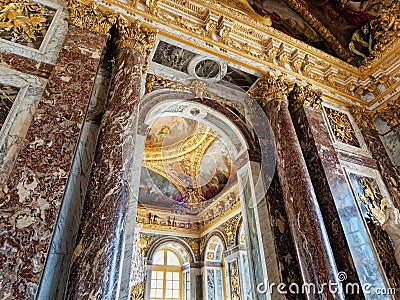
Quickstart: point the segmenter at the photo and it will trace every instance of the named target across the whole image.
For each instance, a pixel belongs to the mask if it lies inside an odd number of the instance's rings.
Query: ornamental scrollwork
[[[145,60],[145,63],[143,67],[143,73],[147,72],[148,65],[148,61],[150,52],[154,47],[158,31],[157,29],[144,24],[138,20],[129,20],[120,15],[117,22],[118,36],[116,40],[116,44],[118,48],[123,47],[130,47],[134,48],[140,52],[143,56]]]
[[[400,125],[400,98],[393,100],[390,102],[384,107],[377,112],[378,116],[385,121],[393,128]]]
[[[320,110],[321,108],[322,110],[322,105],[321,92],[313,90],[310,85],[303,86],[296,84],[295,84],[290,94],[290,105],[292,109],[293,107],[293,111],[296,111],[303,106],[305,106]]]
[[[259,80],[256,84],[248,93],[257,100],[263,105],[270,101],[274,99],[284,99],[289,93],[291,89],[291,84],[282,76],[278,76],[274,74],[268,72],[263,78]]]
[[[361,107],[357,106],[352,106],[350,109],[350,113],[351,113],[355,121],[359,127],[365,127],[373,129],[375,129],[375,124],[374,126],[375,120],[374,114],[373,112]]]
[[[331,128],[333,133],[338,141],[354,146],[358,147],[360,146],[355,134],[354,130],[347,114],[346,113],[329,108],[325,108],[327,117]]]
[[[103,7],[92,1],[86,0],[67,0],[67,4],[69,12],[69,21],[74,24],[88,29],[93,30],[102,34],[107,34],[111,27],[115,24],[117,19],[117,15],[111,11]]]
[[[44,29],[44,24],[47,20],[42,13],[42,6],[38,3],[27,0],[0,0],[0,28],[13,33],[13,41],[24,41],[29,42],[37,39],[36,34]]]

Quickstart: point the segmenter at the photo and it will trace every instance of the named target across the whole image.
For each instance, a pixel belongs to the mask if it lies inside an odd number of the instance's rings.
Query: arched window
[[[177,253],[171,249],[167,248],[160,248],[155,254],[153,258],[153,262],[151,279],[150,296],[150,300],[156,299],[173,300],[178,300],[182,299],[182,261],[180,257]]]

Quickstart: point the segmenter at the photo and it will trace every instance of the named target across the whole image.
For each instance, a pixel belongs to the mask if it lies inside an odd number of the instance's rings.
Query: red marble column
[[[140,97],[143,57],[141,53],[132,47],[122,47],[117,50],[107,109],[102,121],[98,145],[95,156],[95,161],[88,187],[87,196],[84,204],[79,243],[75,251],[73,264],[71,270],[68,288],[68,299],[88,299],[94,297],[98,299],[116,299],[119,291],[119,280],[124,237],[124,223],[128,202],[131,196],[129,182],[125,172],[131,170],[133,163],[133,156],[124,156],[124,149],[131,149],[134,154],[135,143],[133,139],[135,133],[131,133],[131,139],[126,138],[127,131]]]
[[[400,208],[400,176],[395,166],[389,156],[377,130],[374,125],[374,119],[371,113],[363,109],[353,107],[351,111],[359,127],[366,143],[373,157],[376,161],[379,172],[386,186],[394,205],[398,208]]]
[[[1,268],[0,280],[1,284],[0,298],[27,299],[34,298],[45,261],[58,211],[60,207],[69,172],[90,96],[94,80],[101,57],[106,44],[107,36],[102,34],[73,25],[69,25],[69,29],[54,67],[51,71],[46,88],[35,112],[26,137],[25,146],[21,149],[7,182],[0,192],[1,214],[0,260]],[[2,54],[2,59],[6,59],[6,55]]]
[[[343,216],[349,216],[351,211],[358,215],[358,213],[354,205],[353,196],[340,163],[332,142],[322,113],[321,98],[315,93],[306,87],[302,87],[296,85],[289,97],[291,115],[302,150],[319,204],[330,241],[338,270],[347,274],[347,282],[357,283],[361,286],[342,224],[345,220],[341,221],[339,214],[345,219]],[[350,294],[351,299],[365,299],[362,294],[357,295]],[[308,106],[303,105],[304,101],[308,101]]]
[[[331,247],[310,177],[289,112],[288,101],[284,95],[286,87],[280,79],[267,75],[265,80],[258,83],[260,91],[255,97],[262,102],[275,136],[277,167],[279,179],[282,190],[289,225],[293,238],[303,282],[307,284],[315,284],[316,288],[323,292],[317,296],[326,299],[345,299],[340,284],[337,278],[337,270]],[[339,287],[336,293],[331,293],[325,285],[330,283]],[[306,293],[307,299],[315,299],[316,293]]]

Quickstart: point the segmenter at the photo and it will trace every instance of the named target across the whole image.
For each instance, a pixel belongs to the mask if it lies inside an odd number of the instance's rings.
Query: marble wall
[[[1,213],[0,218],[2,225],[1,230],[0,261],[3,267],[0,276],[0,299],[33,299],[36,295],[44,266],[48,256],[51,238],[62,200],[74,155],[101,55],[105,45],[106,37],[72,25],[68,26],[66,19],[67,13],[62,1],[54,1],[38,0],[39,4],[32,4],[30,12],[40,13],[42,25],[39,29],[28,34],[34,34],[36,38],[19,37],[13,32],[0,31],[0,85],[15,87],[18,91],[0,134],[0,167],[2,188],[0,192]]]

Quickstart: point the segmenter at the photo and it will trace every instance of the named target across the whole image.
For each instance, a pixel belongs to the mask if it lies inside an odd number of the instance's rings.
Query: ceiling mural
[[[169,116],[165,117],[161,117],[155,120],[151,126],[150,130],[146,137],[145,146],[148,147],[154,147],[169,146],[176,143],[180,142],[185,139],[192,135],[195,129],[197,122],[193,120],[177,116]]]
[[[327,27],[340,42],[346,47],[349,45],[354,32],[365,24],[376,18],[380,13],[385,1],[378,0],[356,1],[334,0],[326,0],[322,1],[318,0],[308,0],[308,9],[314,16],[320,20],[323,25]]]
[[[204,154],[201,160],[200,167],[200,171],[198,179],[198,183],[201,188],[203,197],[208,200],[218,195],[220,191],[224,189],[224,187],[236,180],[236,171],[233,165],[233,159],[224,143],[219,138],[213,141]]]
[[[288,35],[329,53],[334,54],[334,53],[323,39],[305,20],[291,9],[288,6],[284,1],[274,0],[265,1],[261,0],[248,0],[248,1],[255,11],[261,15],[269,15],[272,22],[272,27]]]
[[[272,22],[272,27],[291,36],[319,49],[336,56],[334,49],[329,45],[331,41],[322,38],[321,32],[327,29],[332,35],[355,59],[356,64],[360,63],[360,59],[351,48],[351,42],[353,38],[353,34],[357,31],[364,25],[375,19],[381,12],[383,7],[387,7],[393,2],[390,0],[361,0],[357,1],[337,0],[306,0],[300,1],[303,9],[299,9],[297,13],[288,6],[289,1],[267,0],[248,0],[249,4],[253,7],[255,11],[261,15],[269,15]],[[311,14],[315,19],[312,24],[306,21],[311,19],[305,14]]]
[[[174,213],[179,212],[186,215],[195,215],[201,213],[207,206],[215,204],[213,200],[236,183],[236,171],[233,165],[234,160],[227,147],[221,140],[216,132],[206,125],[191,119],[175,116],[159,117],[153,122],[146,138],[143,159],[139,195],[139,203]]]

